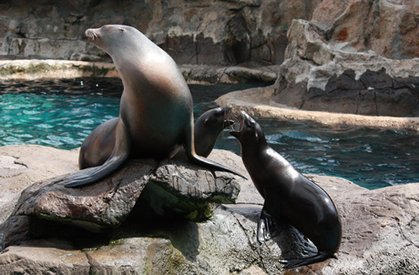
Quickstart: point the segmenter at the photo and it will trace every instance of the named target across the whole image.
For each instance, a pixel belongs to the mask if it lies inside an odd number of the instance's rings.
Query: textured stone
[[[309,111],[290,107],[272,100],[274,91],[278,87],[275,85],[264,87],[256,88],[239,91],[231,92],[219,97],[216,101],[217,105],[231,107],[233,114],[237,114],[241,111],[245,111],[254,117],[259,118],[274,119],[278,121],[298,121],[309,124],[320,125],[326,128],[347,130],[348,127],[357,128],[384,129],[406,131],[415,134],[419,132],[419,117],[401,117],[379,116],[372,116],[343,113],[335,113],[319,111]],[[302,96],[304,93],[306,83],[300,81],[297,85],[292,87],[294,93],[287,93],[287,100],[294,100],[295,104],[302,104]],[[369,103],[365,108],[371,108]],[[416,104],[416,102],[411,103]]]
[[[111,176],[97,183],[84,188],[73,189],[64,187],[62,183],[55,183],[60,177],[36,183],[30,186],[23,191],[12,214],[3,226],[3,245],[9,245],[11,241],[16,242],[16,235],[22,236],[21,232],[25,225],[19,225],[19,221],[26,223],[28,228],[35,228],[32,221],[39,224],[43,220],[79,227],[92,232],[102,232],[120,226],[126,219],[137,203],[147,210],[139,209],[138,214],[142,216],[153,217],[150,212],[158,216],[166,216],[195,221],[204,221],[211,217],[212,212],[211,203],[233,203],[239,192],[239,187],[234,178],[224,173],[217,177],[207,170],[199,169],[181,160],[158,164],[157,162],[146,160],[133,161]],[[56,236],[52,225],[53,230],[44,229],[42,235]],[[22,221],[18,218],[26,216],[30,218]],[[28,234],[37,234],[29,230]]]
[[[85,29],[111,23],[135,26],[172,55],[178,63],[205,64],[221,65],[226,64],[236,64],[248,61],[273,64],[282,62],[286,43],[286,34],[288,26],[293,18],[310,18],[315,6],[319,1],[306,1],[300,0],[289,3],[277,0],[267,0],[201,1],[174,0],[166,2],[156,1],[126,1],[119,3],[112,1],[79,0],[75,2],[59,4],[40,0],[34,0],[23,5],[14,2],[0,3],[0,55],[6,55],[10,58],[44,58],[110,61],[105,53],[90,44],[83,38]]]
[[[418,7],[416,1],[399,1],[377,0],[373,1],[363,0],[344,1],[334,0],[327,0],[318,4],[314,10],[312,20],[327,30],[327,38],[330,43],[336,43],[345,44],[346,47],[362,51],[372,50],[378,54],[389,58],[400,59],[410,58],[419,56],[419,44],[414,42],[417,38],[419,34],[418,22],[417,18],[418,12]]]
[[[277,274],[283,272],[278,260],[286,253],[296,253],[287,249],[285,240],[292,239],[292,231],[283,228],[281,235],[261,246],[256,243],[255,233],[256,223],[261,207],[261,199],[253,186],[241,181],[242,191],[248,194],[238,199],[239,204],[217,207],[211,220],[204,223],[195,223],[184,221],[156,222],[142,222],[134,219],[130,223],[123,225],[107,238],[96,238],[91,244],[96,248],[87,248],[85,240],[76,240],[68,241],[69,236],[63,236],[57,239],[42,239],[25,241],[18,246],[10,246],[0,254],[0,273],[20,272],[24,274],[30,274],[46,272],[88,274],[92,272],[103,273],[120,273],[124,272],[150,274],[178,273],[187,274],[197,273],[216,274],[229,274],[233,273],[246,274]],[[413,274],[418,271],[419,255],[418,235],[419,225],[416,218],[418,214],[418,190],[414,184],[368,191],[342,179],[311,175],[311,179],[318,183],[330,193],[337,206],[343,222],[343,238],[338,260],[332,260],[287,272],[300,273],[313,272],[317,274],[355,273],[382,274],[397,272],[407,274]],[[231,157],[228,163],[240,161],[237,157]],[[79,251],[80,246],[85,248]],[[220,152],[215,152],[216,157]]]
[[[69,273],[85,274],[98,273],[169,274],[280,274],[284,272],[279,262],[282,256],[295,254],[301,247],[294,244],[299,241],[300,236],[290,228],[282,228],[280,235],[263,245],[258,245],[256,241],[256,222],[260,213],[263,201],[250,180],[238,179],[241,189],[236,205],[221,205],[216,207],[211,219],[202,223],[180,220],[140,220],[135,216],[130,215],[124,223],[107,235],[91,234],[81,231],[59,235],[55,238],[49,238],[38,231],[45,230],[41,223],[32,226],[38,226],[37,239],[25,240],[18,245],[12,245],[3,250],[0,255],[0,274],[18,273],[22,274]],[[419,270],[419,208],[417,184],[408,184],[369,191],[343,179],[316,175],[307,175],[314,181],[322,186],[332,197],[341,216],[343,227],[343,237],[341,247],[336,259],[331,259],[322,263],[294,270],[288,270],[286,274],[359,274],[416,274]],[[244,169],[239,156],[216,149],[209,158],[223,159],[224,163],[241,171]],[[13,155],[26,163],[31,151],[24,150],[28,146],[24,146],[14,150]],[[64,167],[73,162],[65,157],[55,163],[56,167]],[[41,162],[38,171],[48,171],[48,165],[43,166]],[[60,159],[59,155],[67,152],[54,150],[55,156]],[[69,152],[76,159],[77,151]],[[0,237],[4,232],[4,226],[0,231]],[[226,173],[216,173],[222,176]],[[25,170],[29,174],[35,173]]]
[[[419,116],[419,96],[417,82],[419,78],[419,59],[415,58],[408,60],[394,60],[379,56],[372,52],[356,52],[345,50],[327,41],[327,33],[315,24],[302,20],[295,20],[289,30],[288,35],[290,42],[286,50],[286,60],[280,67],[273,97],[273,102],[293,107],[308,110],[349,113],[365,115],[398,116]]]

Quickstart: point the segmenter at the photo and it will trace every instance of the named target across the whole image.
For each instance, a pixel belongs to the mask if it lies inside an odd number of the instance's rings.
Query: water
[[[269,143],[295,166],[300,172],[322,174],[344,177],[360,185],[371,189],[410,182],[419,182],[419,137],[405,132],[369,130],[357,130],[351,129],[335,131],[312,127],[306,124],[277,122],[270,120],[258,120],[264,130]],[[40,144],[65,149],[77,148],[84,139],[97,125],[117,115],[119,108],[119,98],[122,87],[119,79],[75,79],[73,80],[64,80],[36,82],[4,82],[0,84],[0,145],[23,144]],[[215,106],[212,100],[229,91],[251,87],[256,84],[240,84],[240,88],[236,85],[218,85],[210,86],[190,85],[194,100],[194,112],[196,117],[206,110]],[[237,141],[225,131],[217,141],[217,147],[230,150],[239,153],[240,149]]]
[[[264,130],[268,143],[296,167],[301,172],[343,177],[361,186],[372,189],[393,185],[419,181],[419,136],[397,131],[387,130],[357,129],[335,130],[309,127],[305,124],[280,122],[267,119],[258,120]],[[234,138],[224,132],[218,144],[218,148],[228,149],[239,154],[240,147]]]

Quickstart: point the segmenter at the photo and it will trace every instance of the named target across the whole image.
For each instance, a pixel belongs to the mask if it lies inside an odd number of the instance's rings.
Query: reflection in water
[[[265,132],[266,138],[273,148],[284,156],[301,172],[341,176],[367,188],[375,188],[409,182],[419,182],[419,137],[402,132],[390,131],[346,129],[342,130],[326,130],[314,125],[292,122],[281,122],[263,119],[258,120]],[[119,96],[123,88],[119,79],[87,79],[59,80],[38,82],[6,83],[0,84],[0,145],[29,143],[45,145],[68,149],[78,147],[86,136],[99,124],[118,115],[119,105]],[[219,85],[209,86],[191,85],[194,102],[195,117],[215,105],[212,100],[229,91],[255,86],[255,84],[242,85]],[[239,143],[225,131],[220,137],[216,146],[240,153]]]

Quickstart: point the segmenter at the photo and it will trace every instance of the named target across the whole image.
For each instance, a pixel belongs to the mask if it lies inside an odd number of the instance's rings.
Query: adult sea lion
[[[113,145],[111,154],[102,165],[87,168],[79,171],[62,180],[66,183],[66,187],[76,187],[88,185],[97,181],[120,168],[128,157],[164,159],[173,156],[182,144],[189,160],[207,168],[239,174],[222,165],[197,155],[194,148],[194,129],[192,107],[192,98],[188,87],[174,60],[164,51],[152,42],[148,38],[135,28],[123,25],[105,25],[99,28],[86,30],[85,34],[90,41],[110,55],[121,77],[124,88],[120,103],[120,113],[118,119],[105,122],[97,131],[112,135]]]
[[[336,208],[330,196],[319,186],[311,181],[295,170],[293,166],[267,144],[264,134],[259,124],[245,112],[241,112],[240,127],[238,131],[229,132],[240,141],[243,162],[257,189],[265,200],[257,228],[257,240],[261,243],[270,238],[272,228],[275,224],[286,223],[293,226],[314,243],[318,251],[316,255],[283,261],[285,268],[292,268],[319,262],[335,256],[334,255],[338,250],[341,240],[341,222]]]
[[[109,158],[112,153],[115,140],[115,128],[119,118],[114,118],[98,126],[84,141],[81,146],[79,156],[79,168],[82,169],[102,165]],[[227,117],[231,108],[227,107],[218,107],[206,111],[197,119],[194,125],[194,131],[195,151],[197,155],[207,157],[211,152],[214,147],[217,138],[221,131],[226,127],[232,125],[234,121],[228,119]]]

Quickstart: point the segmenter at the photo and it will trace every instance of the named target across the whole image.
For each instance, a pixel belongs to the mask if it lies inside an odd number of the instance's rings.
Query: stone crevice
[[[404,240],[408,242],[409,244],[414,246],[419,249],[419,244],[417,244],[409,238],[406,235],[401,224],[399,219],[396,219],[397,225],[398,231],[399,229],[400,234]],[[409,223],[406,224],[409,224],[414,220],[413,217]]]

